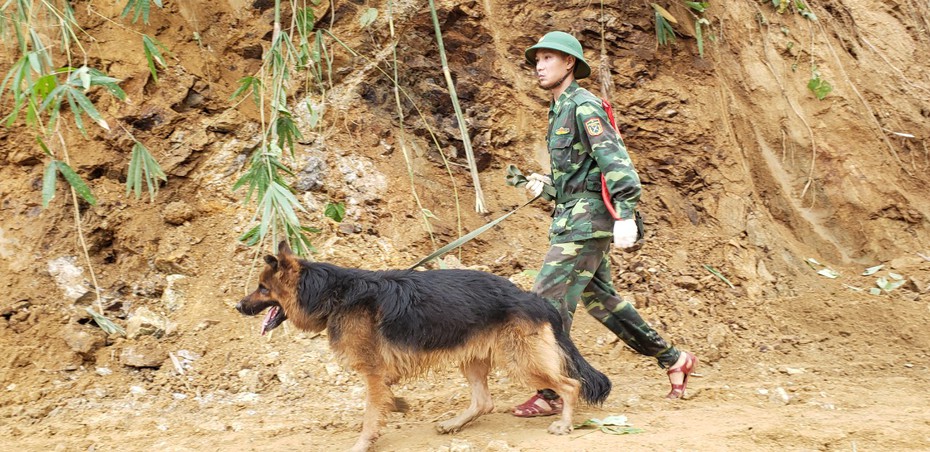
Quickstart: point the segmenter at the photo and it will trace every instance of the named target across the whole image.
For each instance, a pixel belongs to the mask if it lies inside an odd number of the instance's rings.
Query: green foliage
[[[816,15],[814,14],[803,0],[772,0],[773,6],[779,14],[783,14],[790,9],[794,9],[796,11],[803,17],[812,21],[816,21],[817,19]]]
[[[43,208],[48,206],[55,193],[57,177],[59,172],[74,190],[80,196],[92,206],[96,206],[96,199],[90,189],[79,175],[66,163],[60,160],[52,159],[46,167],[43,179],[42,198]]]
[[[808,89],[820,100],[823,100],[833,89],[832,85],[827,81],[821,78],[818,70],[814,67],[812,71],[812,75],[807,85]]]
[[[378,16],[378,10],[374,8],[368,8],[362,15],[359,20],[361,28],[366,28],[372,24],[376,20]]]
[[[328,55],[321,30],[314,30],[316,15],[310,7],[295,7],[290,28],[281,25],[281,4],[276,2],[274,12],[274,35],[257,74],[241,78],[231,100],[251,93],[256,106],[263,112],[262,142],[254,152],[246,170],[233,186],[234,191],[248,185],[244,200],[249,203],[254,195],[258,204],[254,219],[258,223],[238,239],[250,246],[262,243],[269,234],[273,243],[278,242],[278,235],[283,234],[295,253],[304,254],[314,249],[307,235],[320,230],[301,225],[298,213],[305,210],[287,182],[285,176],[295,177],[283,160],[285,148],[296,161],[295,145],[304,137],[288,104],[291,82],[299,69],[308,71],[308,83],[312,80],[321,93],[324,88],[322,63],[325,59],[331,74],[331,59]],[[311,127],[320,119],[308,98],[306,103],[310,116]],[[307,85],[305,95],[316,92]],[[318,4],[320,0],[313,0],[312,4]]]
[[[277,144],[280,149],[288,148],[293,159],[295,157],[294,150],[294,144],[303,138],[296,123],[289,111],[280,111],[275,124],[275,128],[277,133]]]
[[[655,11],[656,33],[656,37],[659,45],[668,45],[668,43],[675,41],[676,35],[670,22],[674,23],[675,21],[674,17],[663,8],[656,4],[652,4]]]
[[[329,218],[338,223],[340,223],[344,220],[345,216],[345,204],[341,202],[335,203],[330,202],[325,205],[324,215]]]
[[[144,181],[147,187],[150,197],[150,201],[154,201],[156,195],[159,187],[159,180],[163,181],[167,181],[165,173],[146,147],[141,143],[136,141],[133,147],[129,168],[126,181],[126,194],[127,196],[133,191],[137,200],[141,197],[142,182]]]
[[[0,97],[5,92],[8,82],[12,82],[10,87],[13,98],[13,111],[3,119],[7,126],[14,124],[22,110],[26,109],[26,125],[38,128],[40,124],[40,114],[45,113],[49,115],[48,130],[51,131],[60,115],[62,106],[68,105],[78,128],[82,133],[86,134],[82,116],[85,114],[101,127],[109,131],[109,126],[85,93],[91,88],[97,86],[103,87],[110,93],[121,100],[125,99],[125,93],[118,85],[119,80],[108,76],[100,71],[84,66],[78,68],[64,67],[43,75],[38,73],[30,53],[19,60],[8,73],[0,90]],[[33,78],[33,72],[36,72],[37,78]]]
[[[704,50],[703,25],[710,25],[709,21],[705,18],[700,18],[695,21],[695,37],[698,45],[699,55],[703,58],[704,54]]]
[[[253,154],[251,162],[246,172],[237,180],[233,186],[233,191],[237,190],[247,183],[249,187],[245,200],[247,202],[251,200],[253,193],[257,193],[257,199],[262,199],[271,183],[275,182],[279,184],[287,185],[280,173],[284,172],[292,176],[294,175],[287,167],[280,162],[277,156],[273,155],[267,155],[257,150]]]
[[[702,2],[688,1],[683,2],[690,8],[695,11],[699,13],[703,13],[709,7],[709,2]]]
[[[150,2],[155,4],[159,8],[163,8],[162,0],[128,0],[126,5],[122,12],[120,17],[126,17],[130,12],[134,12],[134,16],[131,22],[136,23],[141,17],[145,25],[149,23]]]
[[[121,327],[95,311],[90,307],[86,307],[85,309],[92,317],[94,321],[102,330],[108,334],[117,334],[125,336],[126,334],[125,330]]]
[[[260,78],[252,76],[247,76],[240,79],[238,82],[240,86],[230,97],[231,100],[245,94],[252,93],[254,104],[259,107],[261,106],[261,99],[262,81]]]
[[[163,68],[167,68],[167,63],[161,51],[168,53],[167,48],[154,38],[144,34],[142,38],[144,54],[153,79],[156,83],[158,79],[156,63]]]
[[[656,3],[651,3],[654,10],[655,21],[656,39],[659,45],[665,46],[676,41],[677,34],[673,28],[679,24],[680,18],[676,19],[676,17],[663,7]],[[703,59],[705,47],[705,40],[706,34],[705,30],[711,26],[711,22],[703,16],[711,4],[709,1],[682,1],[681,3],[689,9],[686,10],[694,19],[694,36],[697,43],[699,54]],[[713,42],[713,34],[708,38]]]

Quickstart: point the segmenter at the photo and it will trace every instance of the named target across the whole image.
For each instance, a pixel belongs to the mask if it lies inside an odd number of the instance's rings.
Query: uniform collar
[[[568,100],[580,87],[577,82],[573,80],[567,88],[563,92],[558,99],[550,103],[550,111],[554,113],[559,113],[564,105]]]

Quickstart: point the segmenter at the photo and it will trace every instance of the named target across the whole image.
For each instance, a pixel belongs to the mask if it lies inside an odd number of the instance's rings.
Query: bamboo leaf
[[[260,230],[260,226],[255,226],[247,231],[238,238],[238,240],[244,243],[248,246],[253,246],[258,243],[261,238],[259,234]]]
[[[656,12],[657,12],[664,18],[669,22],[676,25],[678,24],[677,19],[663,7],[657,4],[653,3],[652,5]]]
[[[372,24],[377,18],[378,14],[378,10],[374,8],[368,8],[362,15],[359,20],[361,28],[365,28]]]
[[[136,199],[140,198],[141,194],[140,172],[141,168],[140,157],[135,145],[131,152],[131,157],[126,179],[126,196],[133,192],[135,192]]]
[[[695,21],[695,36],[697,43],[700,57],[703,58],[704,56],[704,45],[702,27],[702,23],[707,22],[707,19],[702,18]]]
[[[90,68],[89,71],[91,75],[91,86],[103,86],[114,96],[123,102],[126,98],[126,92],[117,84],[123,80],[108,76],[104,73],[96,69]]]
[[[709,5],[709,2],[702,2],[688,1],[683,2],[689,7],[699,13],[703,13]]]
[[[884,266],[884,264],[880,264],[882,265],[879,265],[867,268],[861,275],[864,276],[868,276],[874,274],[878,271],[882,269]]]
[[[83,93],[76,89],[70,88],[68,92],[70,96],[72,96],[84,112],[85,112],[99,125],[106,130],[110,130],[110,129],[107,123],[96,109],[93,104]]]
[[[160,50],[165,48],[161,43],[147,35],[143,35],[143,49],[153,80],[157,83],[158,80],[156,64],[164,68],[167,68],[167,64],[165,59]]]
[[[55,194],[57,177],[57,160],[53,160],[46,166],[44,174],[42,189],[42,204],[43,208],[47,208],[50,202],[54,198]]]
[[[297,10],[295,17],[296,19],[298,32],[303,36],[309,36],[313,31],[314,24],[316,20],[315,14],[312,8],[302,8]]]
[[[91,205],[93,206],[97,206],[97,201],[90,189],[79,175],[77,175],[71,167],[62,161],[58,161],[57,165],[56,165],[66,180],[75,190],[75,192]]]
[[[97,325],[108,334],[115,334],[126,335],[125,330],[121,327],[95,311],[89,307],[84,308],[92,317]]]

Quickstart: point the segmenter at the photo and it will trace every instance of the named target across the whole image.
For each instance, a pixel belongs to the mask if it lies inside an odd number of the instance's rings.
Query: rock
[[[719,323],[712,326],[708,332],[707,337],[707,341],[710,346],[717,349],[721,349],[725,347],[727,342],[727,338],[730,332],[728,326]]]
[[[49,261],[47,266],[49,273],[67,298],[73,302],[81,298],[90,291],[83,275],[83,268],[76,266],[76,257],[72,256],[65,256]]]
[[[380,200],[388,185],[386,176],[378,170],[372,162],[366,159],[360,159],[354,155],[350,158],[341,158],[338,164],[338,168],[343,177],[343,183],[357,193],[356,199],[361,203]]]
[[[920,294],[925,294],[930,292],[930,280],[922,277],[915,276],[911,276],[908,278],[909,284],[904,286]]]
[[[145,307],[139,307],[131,316],[126,327],[126,334],[129,339],[136,339],[140,337],[149,335],[160,338],[174,330],[174,325],[165,317],[151,311]]]
[[[484,448],[485,452],[516,452],[520,450],[512,446],[505,441],[501,439],[496,439],[493,441],[489,442],[487,446]]]
[[[437,451],[442,452],[470,452],[480,450],[468,441],[461,439],[452,439],[450,444],[446,446],[442,446],[436,449]]]
[[[193,207],[182,201],[176,201],[168,204],[164,209],[163,214],[163,218],[166,223],[173,225],[180,225],[194,218],[196,213]]]
[[[219,323],[221,323],[217,320],[209,319],[205,319],[196,325],[193,329],[193,331],[201,331],[205,330],[210,327]]]
[[[325,177],[328,171],[324,160],[320,157],[316,155],[312,155],[307,158],[304,166],[299,173],[294,188],[300,191],[318,191],[323,188]]]
[[[139,368],[158,368],[162,366],[167,356],[163,350],[161,350],[157,343],[149,342],[146,342],[127,346],[122,351],[120,355],[120,363],[125,366]]]
[[[64,340],[72,350],[86,358],[93,356],[96,350],[104,346],[106,342],[105,336],[99,329],[91,330],[81,325],[69,324],[61,333]],[[93,335],[92,331],[98,333]]]
[[[779,367],[779,372],[784,373],[790,375],[797,375],[805,373],[805,369],[801,368],[795,368],[784,366]]]
[[[345,223],[340,223],[338,228],[341,233],[346,234],[355,234],[359,233],[363,230],[360,225],[352,223],[347,223],[343,222]]]
[[[888,268],[899,271],[906,271],[906,270],[920,267],[926,261],[918,256],[910,256],[910,255],[892,259],[888,264]]]
[[[686,275],[675,278],[674,284],[677,286],[687,290],[697,290],[700,286],[700,281],[692,276]]]
[[[132,294],[140,297],[156,299],[161,297],[166,287],[166,281],[163,275],[157,273],[146,277],[144,280],[134,282],[131,287]]]
[[[168,310],[173,312],[183,307],[186,297],[185,297],[189,284],[186,276],[179,274],[171,274],[166,277],[166,286],[161,297],[163,304]]]
[[[791,398],[783,387],[778,387],[769,393],[769,400],[775,403],[779,403],[785,405],[789,404]]]

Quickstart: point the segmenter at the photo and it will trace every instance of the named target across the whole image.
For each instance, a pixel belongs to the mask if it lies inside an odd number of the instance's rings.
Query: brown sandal
[[[698,359],[692,354],[688,352],[683,352],[685,356],[685,362],[681,365],[677,367],[672,367],[667,370],[667,375],[670,375],[674,373],[681,373],[685,375],[681,384],[671,384],[672,388],[665,398],[676,399],[681,398],[684,396],[689,377],[698,363]]]
[[[528,418],[533,417],[556,415],[561,413],[563,408],[563,402],[561,398],[550,400],[546,399],[539,392],[524,403],[515,407],[512,411],[513,416]]]

